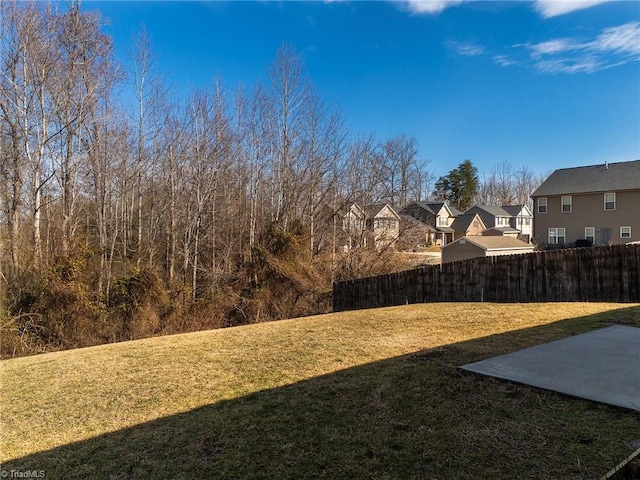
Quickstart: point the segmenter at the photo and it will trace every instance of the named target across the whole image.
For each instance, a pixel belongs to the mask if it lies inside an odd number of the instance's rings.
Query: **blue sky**
[[[640,159],[640,1],[606,2],[591,0],[482,2],[478,1],[433,1],[181,2],[101,2],[84,0],[83,10],[99,10],[108,21],[103,30],[114,38],[117,57],[126,65],[132,37],[144,22],[158,60],[158,65],[177,95],[212,84],[217,75],[230,93],[241,84],[248,88],[264,79],[280,45],[285,41],[302,56],[309,77],[326,103],[339,105],[352,132],[376,132],[382,140],[401,133],[416,136],[421,158],[428,159],[434,175],[441,176],[468,158],[485,174],[498,163],[509,162],[516,168],[526,165],[540,173],[573,166]]]

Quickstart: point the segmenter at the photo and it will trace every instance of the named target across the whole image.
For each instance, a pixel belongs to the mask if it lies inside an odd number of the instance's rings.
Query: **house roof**
[[[406,214],[399,214],[402,224],[404,224],[404,229],[419,229],[422,231],[431,233],[437,231],[435,228],[417,219],[410,215]]]
[[[339,208],[338,210],[341,215],[344,216],[350,213],[354,213],[358,216],[363,216],[365,215],[365,211],[359,204],[355,203],[350,203],[352,204],[347,204],[340,207]]]
[[[413,203],[426,210],[436,216],[443,206],[446,206],[453,216],[461,215],[461,212],[454,207],[443,202],[435,202],[415,201]]]
[[[508,205],[506,206],[502,206],[502,209],[508,213],[511,217],[521,216],[521,213],[524,209],[527,212],[523,215],[527,215],[532,216],[527,206],[525,205]]]
[[[640,190],[640,160],[625,162],[607,163],[596,165],[562,169],[555,170],[531,196],[535,197],[596,192],[611,192],[625,190]]]
[[[520,240],[511,237],[497,236],[480,236],[466,237],[466,236],[447,245],[442,248],[447,248],[453,245],[458,244],[463,240],[479,247],[486,251],[499,250],[516,250],[525,249],[533,251],[533,246]]]
[[[509,226],[495,226],[497,227],[492,227],[486,230],[493,230],[498,231],[504,233],[520,233],[520,230],[517,229]]]
[[[400,217],[390,205],[386,203],[381,203],[379,204],[369,205],[364,207],[363,209],[366,214],[367,218],[374,218],[379,215],[387,206],[395,218],[399,219]]]
[[[489,213],[495,217],[510,217],[509,213],[505,209],[498,205],[475,205],[470,208],[476,207],[480,209],[485,211],[485,212]]]
[[[455,231],[461,232],[462,231],[466,232],[469,228],[476,217],[478,217],[482,223],[482,221],[477,213],[471,213],[469,214],[462,214],[456,217],[451,226],[451,228]],[[484,228],[484,222],[483,225]]]
[[[486,212],[495,217],[508,217],[513,216],[505,210],[502,206],[488,205],[475,205],[471,207],[465,212],[473,210],[481,210]]]

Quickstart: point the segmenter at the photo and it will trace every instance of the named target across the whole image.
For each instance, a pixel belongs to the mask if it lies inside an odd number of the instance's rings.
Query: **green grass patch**
[[[47,478],[81,479],[178,478],[228,479],[289,478],[461,479],[478,478],[586,479],[601,476],[630,453],[626,443],[640,439],[640,416],[611,407],[459,371],[460,365],[617,323],[640,325],[640,305],[560,304],[429,304],[342,313],[122,343],[1,361],[1,456],[4,470],[44,470]]]

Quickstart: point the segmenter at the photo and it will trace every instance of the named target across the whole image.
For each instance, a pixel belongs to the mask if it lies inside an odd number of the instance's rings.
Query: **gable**
[[[478,214],[463,214],[458,216],[454,221],[451,226],[452,230],[466,232],[471,230],[478,231],[484,230],[486,228],[483,221]]]
[[[446,203],[442,203],[441,206],[437,212],[437,216],[448,217],[455,217],[456,215],[453,211]]]
[[[346,214],[345,213],[345,217],[354,218],[363,218],[365,215],[364,211],[358,204],[354,203],[349,207],[349,208]]]
[[[374,218],[393,218],[399,220],[400,218],[398,214],[388,205],[384,205],[384,207],[379,210],[374,216]]]

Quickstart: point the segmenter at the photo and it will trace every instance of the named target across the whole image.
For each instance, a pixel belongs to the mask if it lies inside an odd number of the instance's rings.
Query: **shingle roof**
[[[388,203],[379,203],[381,204],[368,205],[362,208],[368,218],[374,218],[386,207],[388,207],[395,217],[399,218],[398,214],[395,211]]]
[[[502,209],[507,212],[510,216],[515,217],[520,215],[520,212],[526,207],[523,205],[510,205],[506,206],[503,206]]]
[[[489,205],[475,205],[471,207],[466,211],[468,212],[472,210],[482,210],[490,214],[495,217],[508,217],[512,216],[501,206]]]
[[[379,214],[382,209],[388,204],[384,203],[379,203],[381,204],[365,205],[363,208],[368,218],[372,218]]]
[[[445,204],[445,202],[432,202],[420,201],[416,201],[412,203],[414,203],[422,208],[435,215],[436,215]],[[454,207],[447,204],[447,208],[451,211],[452,215],[455,216],[459,215],[462,213]]]
[[[410,229],[413,228],[420,229],[426,232],[436,232],[437,230],[433,227],[417,219],[410,215],[406,214],[399,214],[402,223],[403,222],[406,228]]]
[[[468,214],[462,214],[456,217],[451,226],[454,231],[465,232],[469,229],[470,226],[477,214],[473,213]]]
[[[525,248],[529,249],[533,251],[533,246],[515,238],[503,236],[466,236],[453,243],[457,243],[464,239],[466,241],[486,250],[516,249]],[[452,243],[448,245],[454,245]],[[447,246],[443,247],[447,249]]]
[[[521,232],[517,229],[509,226],[495,226],[497,227],[492,227],[486,230],[493,230],[504,233],[519,233]]]
[[[416,204],[422,208],[435,215],[437,215],[438,211],[442,208],[443,204],[444,203],[432,203],[421,201],[417,201]]]
[[[555,170],[531,196],[533,197],[598,192],[609,192],[640,189],[640,160],[613,163]]]

